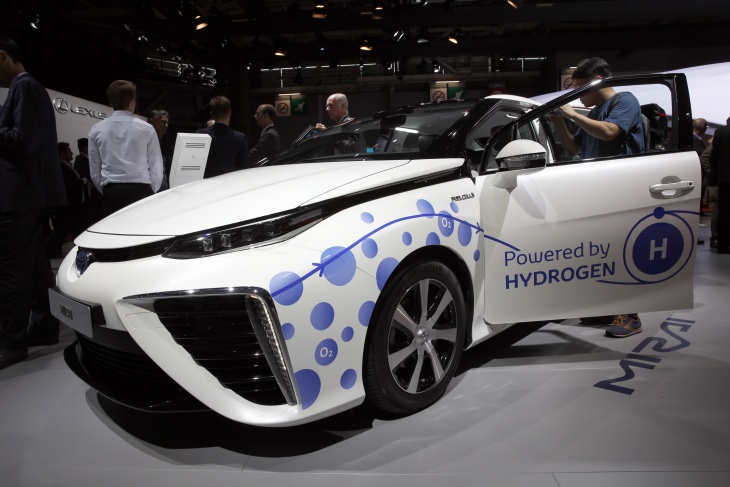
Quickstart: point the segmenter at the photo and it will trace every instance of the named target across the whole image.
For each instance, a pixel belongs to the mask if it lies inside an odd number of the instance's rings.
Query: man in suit
[[[147,121],[154,127],[159,142],[163,159],[163,166],[164,170],[163,181],[160,190],[161,191],[169,189],[169,177],[171,168],[172,156],[169,152],[165,137],[168,131],[170,119],[167,110],[157,109],[151,111]]]
[[[354,120],[349,114],[349,104],[346,96],[341,93],[336,93],[329,96],[326,102],[326,111],[329,118],[336,124],[342,124]],[[321,123],[317,123],[315,127],[319,130],[323,130],[327,127]]]
[[[49,260],[46,256],[42,236],[42,226],[45,216],[45,208],[66,205],[66,199],[58,154],[55,118],[48,93],[36,80],[25,71],[21,51],[12,40],[0,36],[0,87],[9,88],[7,99],[0,113],[0,370],[28,358],[28,346],[58,343],[59,322],[49,314],[48,289],[55,282]],[[35,326],[29,330],[28,324],[32,306]]]
[[[215,123],[207,128],[197,130],[197,133],[209,134],[212,138],[204,178],[209,178],[249,167],[249,154],[247,142],[244,134],[234,130],[229,127],[232,112],[230,100],[222,96],[215,96],[209,103],[211,115]]]
[[[86,184],[87,180],[81,177],[72,166],[73,153],[68,142],[58,142],[58,153],[61,164],[62,174],[68,205],[56,208],[51,213],[52,231],[46,240],[46,253],[49,258],[60,258],[62,254],[62,246],[68,233],[76,237],[86,228],[84,214],[84,204],[89,198],[89,193]]]
[[[254,116],[257,125],[262,129],[258,143],[250,150],[250,159],[252,163],[257,162],[280,150],[281,146],[280,137],[274,126],[274,120],[276,116],[276,110],[271,104],[261,104],[258,108]]]
[[[728,118],[726,125],[715,131],[712,143],[712,151],[710,155],[711,179],[711,184],[717,184],[718,188],[716,205],[717,217],[717,241],[716,246],[718,254],[730,254],[730,118]]]

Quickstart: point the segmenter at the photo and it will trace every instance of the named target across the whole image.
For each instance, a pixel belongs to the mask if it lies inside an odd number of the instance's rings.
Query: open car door
[[[686,79],[682,73],[608,78],[596,81],[533,110],[501,128],[489,140],[476,177],[485,237],[485,320],[498,323],[688,308],[693,307],[693,274],[701,188],[699,159],[692,149],[691,109]],[[548,115],[564,103],[578,104],[581,96],[606,87],[633,93],[642,105],[656,104],[666,112],[665,120],[649,121],[644,150],[638,153],[589,159],[569,154],[561,142],[556,125]]]

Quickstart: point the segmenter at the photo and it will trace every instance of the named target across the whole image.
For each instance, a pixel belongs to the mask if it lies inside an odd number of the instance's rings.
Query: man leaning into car
[[[640,103],[632,93],[625,92],[617,93],[610,86],[584,94],[580,99],[585,107],[593,107],[587,115],[580,114],[569,104],[562,105],[550,118],[555,124],[565,148],[574,155],[580,153],[582,159],[587,159],[639,153],[645,151]],[[605,333],[608,337],[626,337],[641,332],[641,321],[637,313],[630,313],[613,316],[605,316],[581,318],[582,323],[593,325],[611,324]],[[579,89],[595,80],[610,77],[611,69],[607,62],[601,58],[595,57],[583,60],[579,63],[572,75],[573,87]],[[565,118],[574,121],[579,127],[575,133],[570,132],[564,121]]]

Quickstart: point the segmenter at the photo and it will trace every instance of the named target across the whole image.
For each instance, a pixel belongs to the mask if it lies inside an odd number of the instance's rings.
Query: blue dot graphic
[[[478,261],[480,258],[480,251],[475,249],[473,257],[475,261]]]
[[[445,237],[449,237],[454,231],[455,222],[451,214],[445,211],[439,212],[438,221],[438,226],[440,231]]]
[[[324,340],[318,344],[315,350],[315,360],[319,365],[326,366],[332,363],[335,359],[337,357],[338,349],[337,343],[333,340],[328,338]]]
[[[295,330],[294,326],[290,323],[284,323],[282,326],[282,332],[285,339],[285,340],[289,340],[290,339],[294,336],[295,332]]]
[[[410,246],[413,240],[411,234],[408,232],[404,232],[402,238],[403,243],[407,246]]]
[[[321,256],[320,263],[326,263],[323,272],[324,277],[332,284],[338,286],[342,286],[348,284],[354,276],[356,271],[356,259],[350,250],[344,251],[345,247],[331,247],[323,252]]]
[[[342,375],[340,380],[340,384],[343,389],[348,389],[352,388],[355,384],[357,379],[357,372],[353,369],[347,369]]]
[[[300,276],[292,272],[282,272],[277,274],[270,280],[269,287],[271,291],[273,299],[279,304],[286,306],[296,303],[301,298],[303,291],[303,284],[300,279]],[[277,295],[277,292],[291,285],[292,286]]]
[[[348,326],[344,328],[341,334],[341,337],[344,342],[349,342],[354,336],[354,332],[353,328]]]
[[[461,245],[465,247],[470,243],[472,236],[473,231],[471,226],[463,222],[460,222],[458,228],[458,239]]]
[[[454,213],[458,213],[459,211],[458,206],[455,201],[454,203],[453,200],[450,204],[451,211],[452,210]]]
[[[397,266],[399,261],[391,257],[387,257],[378,266],[376,273],[376,281],[379,289],[382,291],[389,277]]]
[[[296,372],[295,375],[302,402],[302,409],[306,409],[313,405],[319,395],[321,388],[321,380],[317,373],[310,369],[303,369]]]
[[[373,239],[367,238],[362,243],[362,251],[364,255],[368,258],[373,258],[377,255],[378,249],[378,245]]]
[[[665,216],[666,212],[666,210],[662,207],[657,207],[654,211],[653,213],[655,218],[660,219],[661,219]]]
[[[428,201],[421,199],[419,199],[416,204],[418,211],[422,214],[426,214],[431,215],[435,213],[435,211],[433,207]],[[432,218],[432,216],[428,216],[428,218]]]
[[[374,309],[375,303],[372,301],[366,301],[360,308],[358,314],[358,319],[361,325],[368,326]]]
[[[436,233],[432,232],[427,236],[426,241],[426,245],[439,245],[440,243],[440,239],[439,237]]]
[[[644,229],[637,237],[632,250],[632,257],[636,266],[643,274],[656,275],[669,271],[679,262],[684,250],[684,240],[681,232],[673,225],[663,222],[659,222],[651,225]]]
[[[325,330],[334,322],[334,309],[328,302],[321,302],[314,307],[310,315],[310,320],[314,328],[318,330]]]
[[[360,216],[361,216],[362,221],[366,223],[372,223],[374,222],[374,218],[373,215],[367,212],[363,212]]]

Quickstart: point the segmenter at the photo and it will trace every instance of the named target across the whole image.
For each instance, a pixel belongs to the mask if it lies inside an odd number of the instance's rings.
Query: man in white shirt
[[[130,81],[118,80],[111,83],[107,90],[107,96],[114,111],[111,116],[93,126],[89,134],[89,158],[91,178],[95,186],[102,194],[103,213],[105,217],[126,206],[153,194],[159,190],[163,179],[163,161],[156,131],[151,125],[133,116],[136,105],[136,86]]]

